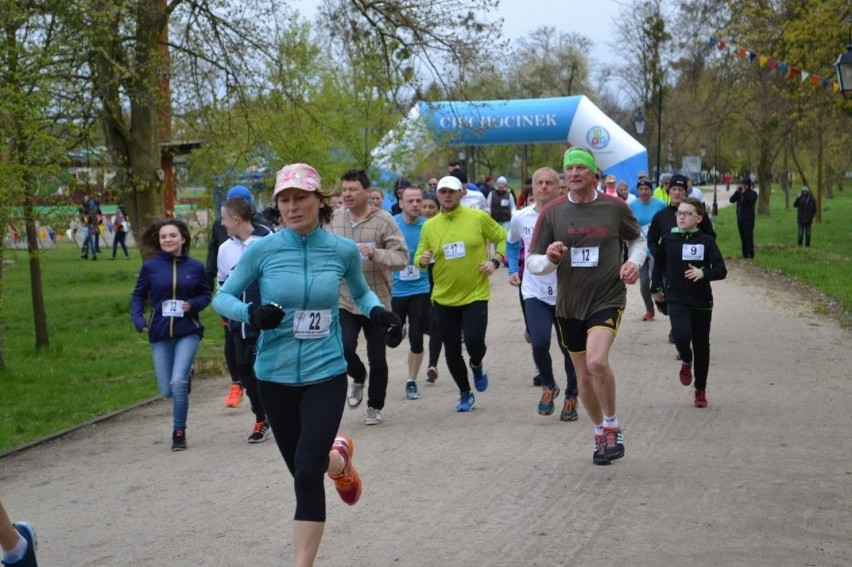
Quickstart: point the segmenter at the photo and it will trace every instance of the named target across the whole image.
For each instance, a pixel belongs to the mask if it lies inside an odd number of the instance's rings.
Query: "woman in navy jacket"
[[[188,378],[204,329],[198,315],[211,302],[211,293],[203,263],[188,256],[191,237],[187,225],[180,220],[167,219],[156,222],[143,233],[140,240],[141,246],[160,252],[144,262],[131,298],[131,316],[137,332],[147,333],[151,345],[158,388],[163,397],[173,399],[173,429],[171,450],[177,451],[186,449],[186,422],[188,411]],[[150,300],[151,312],[147,320],[143,309]]]

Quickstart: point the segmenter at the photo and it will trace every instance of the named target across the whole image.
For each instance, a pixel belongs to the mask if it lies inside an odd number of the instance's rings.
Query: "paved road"
[[[365,482],[363,501],[351,508],[341,504],[329,482],[329,520],[317,564],[332,566],[768,565],[852,565],[852,395],[850,335],[783,288],[770,288],[732,264],[728,281],[717,283],[707,410],[691,407],[691,391],[679,384],[673,346],[666,343],[667,319],[642,323],[638,289],[629,289],[629,306],[612,355],[618,382],[619,415],[625,426],[626,458],[606,468],[591,464],[592,427],[584,413],[576,424],[538,416],[528,347],[523,341],[515,289],[506,285],[504,270],[494,278],[488,337],[491,386],[470,415],[453,412],[457,394],[446,369],[418,402],[403,399],[404,350],[390,355],[392,379],[383,425],[363,426],[363,409],[345,411],[342,428],[356,440],[356,460]],[[189,451],[173,454],[168,449],[170,408],[161,401],[0,461],[0,494],[11,513],[32,520],[38,531],[43,566],[230,565],[291,565],[292,484],[273,442],[250,446],[244,440],[252,420],[248,407],[224,409],[225,378],[212,378],[198,382],[191,397]]]

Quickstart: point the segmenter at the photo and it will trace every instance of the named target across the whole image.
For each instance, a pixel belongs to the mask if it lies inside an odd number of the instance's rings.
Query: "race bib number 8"
[[[446,244],[442,246],[445,258],[445,259],[449,260],[463,258],[465,255],[465,245],[463,241],[460,241]]]
[[[595,246],[596,247],[586,247],[578,248],[572,247],[570,251],[571,253],[571,267],[595,267],[598,265],[599,257],[599,247]]]
[[[704,244],[683,244],[682,251],[682,260],[687,261],[704,261]]]
[[[184,317],[183,304],[183,300],[171,299],[173,300],[166,300],[162,302],[162,317]]]
[[[299,339],[310,339],[323,338],[330,335],[331,315],[331,310],[300,310],[295,312],[294,317],[294,336]]]

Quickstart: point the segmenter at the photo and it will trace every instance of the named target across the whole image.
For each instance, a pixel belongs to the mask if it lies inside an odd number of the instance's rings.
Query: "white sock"
[[[604,425],[603,423],[599,424],[594,425],[595,435],[596,436],[601,436],[603,435]]]
[[[21,560],[26,552],[27,548],[27,540],[19,534],[19,539],[15,547],[11,550],[3,550],[4,560],[7,563],[13,564]]]
[[[615,428],[619,427],[619,425],[618,420],[616,416],[604,416],[604,426],[610,428]]]

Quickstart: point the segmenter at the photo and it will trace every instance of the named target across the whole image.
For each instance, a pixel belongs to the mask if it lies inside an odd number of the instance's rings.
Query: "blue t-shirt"
[[[392,296],[397,297],[405,297],[422,294],[429,294],[430,290],[428,274],[428,270],[420,269],[414,265],[414,257],[419,241],[422,228],[427,219],[421,215],[413,225],[408,223],[403,219],[403,214],[399,213],[394,217],[405,239],[409,252],[409,261],[405,269],[393,272],[393,285]]]
[[[656,213],[667,207],[667,204],[659,199],[652,197],[648,203],[643,203],[639,198],[628,204],[640,226],[643,237],[647,238],[650,225]],[[647,257],[652,257],[650,246],[647,253]]]

